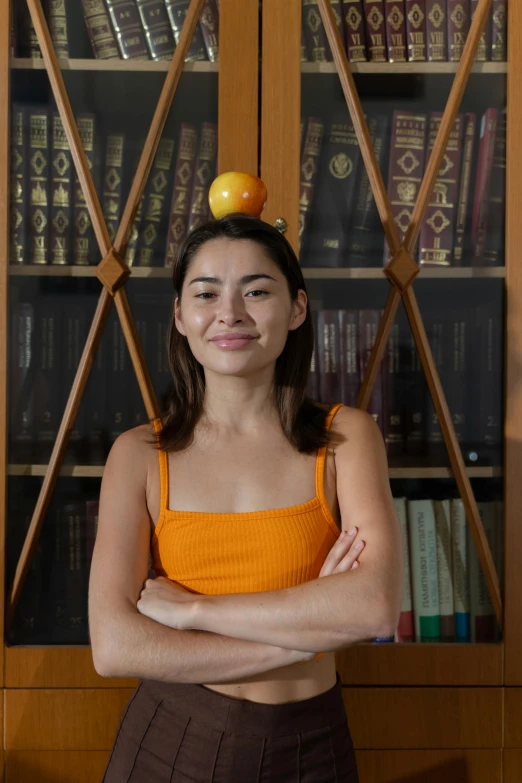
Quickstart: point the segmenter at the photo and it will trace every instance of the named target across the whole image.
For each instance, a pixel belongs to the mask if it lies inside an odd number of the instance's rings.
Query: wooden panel
[[[502,754],[500,750],[434,750],[377,751],[357,751],[357,758],[360,783],[442,783],[502,783]]]
[[[93,783],[101,780],[109,756],[110,750],[100,751],[11,751],[6,753],[5,762],[5,781],[11,783],[34,783],[38,781],[42,783]]]
[[[91,648],[27,647],[10,647],[5,649],[5,680],[7,688],[134,688],[138,683],[138,679],[126,678],[105,678],[98,675],[93,666]]]
[[[502,689],[489,688],[361,688],[343,688],[343,695],[354,745],[358,749],[490,748],[500,748],[502,744]]]
[[[505,723],[504,740],[504,748],[522,748],[522,688],[504,688],[504,719]]]
[[[300,60],[301,54],[301,0],[263,0],[263,39],[261,150],[261,177],[267,186],[268,200],[262,219],[272,224],[280,216],[289,224],[285,235],[297,253],[298,246],[300,163],[299,156],[300,140],[301,84]]]
[[[219,55],[219,109],[218,132],[218,173],[232,170],[243,171],[258,176],[258,148],[259,122],[258,118],[259,50],[259,11],[258,0],[220,0]]]
[[[522,779],[522,749],[509,749],[504,751],[503,756],[503,783],[519,783]]]
[[[399,645],[365,644],[351,647],[336,654],[336,667],[344,685],[366,685],[502,685],[502,645]]]
[[[119,721],[133,691],[129,689],[98,689],[12,690],[6,689],[5,694],[5,750],[107,750],[111,748]]]
[[[508,90],[506,196],[506,259],[507,319],[506,387],[505,456],[506,462],[505,479],[506,549],[505,564],[506,569],[505,592],[505,682],[509,685],[522,685],[522,605],[520,601],[520,577],[522,573],[522,527],[520,523],[520,509],[522,505],[522,483],[520,479],[520,467],[522,462],[522,387],[520,376],[522,349],[522,267],[520,263],[520,249],[522,242],[522,223],[520,216],[522,209],[522,192],[520,186],[522,179],[522,155],[520,149],[520,128],[522,124],[522,83],[519,76],[522,65],[522,4],[510,2],[508,6],[508,50],[509,64],[507,80]]]

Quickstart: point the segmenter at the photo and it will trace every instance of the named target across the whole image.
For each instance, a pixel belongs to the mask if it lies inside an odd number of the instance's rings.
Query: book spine
[[[69,49],[66,10],[65,0],[49,0],[47,6],[47,18],[49,30],[54,48],[57,58],[69,58]]]
[[[467,542],[467,523],[463,501],[459,498],[451,500],[452,555],[453,559],[453,583],[455,614],[455,642],[469,642],[471,638],[470,633],[470,625],[469,572]]]
[[[453,62],[460,61],[469,30],[469,0],[447,0],[448,45],[448,59]]]
[[[424,169],[427,118],[426,114],[417,114],[396,110],[393,115],[388,182],[388,191],[395,221],[398,227],[399,239],[402,241],[412,216],[413,206],[416,200]],[[387,263],[391,258],[387,244],[385,244],[384,262]]]
[[[387,62],[386,37],[386,29],[384,0],[365,0],[364,4],[368,57],[371,62]]]
[[[407,57],[405,11],[404,0],[385,0],[386,30],[387,52],[389,62],[407,62]]]
[[[58,298],[46,296],[39,303],[37,311],[37,345],[36,372],[34,393],[35,405],[35,436],[38,459],[45,461],[50,457],[56,438],[63,409],[62,358],[59,343],[62,324],[60,305]]]
[[[28,206],[28,109],[20,104],[13,104],[11,116],[10,177],[10,264],[24,264],[28,262],[27,232]]]
[[[466,245],[468,234],[467,230],[468,224],[468,209],[470,201],[470,187],[475,145],[477,118],[475,113],[467,113],[464,118],[462,157],[456,219],[454,246],[453,265],[462,266],[467,249]]]
[[[483,62],[490,59],[491,51],[491,33],[490,18],[488,17],[480,38],[475,58],[475,60]],[[478,5],[479,0],[470,0],[470,26]]]
[[[424,453],[426,449],[426,415],[425,402],[427,391],[420,356],[416,346],[413,334],[409,330],[407,342],[405,377],[405,384],[406,392],[403,397],[405,404],[404,408],[405,430],[405,448],[407,455],[418,456]]]
[[[313,332],[314,338],[313,343],[313,347],[308,378],[306,389],[307,396],[314,400],[318,401],[320,397],[319,383],[318,362],[318,315],[316,309],[311,309],[311,314],[313,326]]]
[[[87,302],[85,297],[80,301],[76,298],[63,304],[61,332],[58,338],[61,342],[60,351],[62,366],[62,385],[66,400],[72,388],[87,336],[87,324],[86,320]],[[84,437],[85,433],[84,419],[85,415],[85,404],[82,404],[78,411],[70,432],[68,448],[66,452],[66,459],[76,464],[83,464],[86,458]]]
[[[358,310],[339,310],[339,319],[340,357],[340,373],[341,377],[340,400],[346,405],[355,407],[360,383],[359,374],[359,361]]]
[[[161,247],[166,233],[167,209],[167,202],[166,198],[171,180],[170,174],[175,144],[174,139],[162,137],[159,143],[143,199],[143,210],[144,214],[143,223],[138,240],[137,255],[135,261],[135,266],[151,267],[157,265],[155,256]]]
[[[85,22],[94,57],[97,59],[119,59],[120,56],[116,39],[113,31],[108,13],[104,4],[104,0],[81,0]]]
[[[399,323],[395,322],[392,326],[386,349],[385,359],[381,368],[383,392],[383,435],[388,457],[394,457],[402,455],[404,450],[404,439],[402,407],[398,392],[398,380],[401,370],[401,352]]]
[[[406,30],[408,49],[408,61],[415,62],[426,61],[427,57],[426,24],[426,0],[405,0],[406,14]]]
[[[483,256],[487,232],[490,188],[495,144],[496,129],[499,111],[495,108],[488,108],[482,118],[479,137],[479,148],[471,230],[472,254],[473,258],[472,265],[482,267],[484,260]]]
[[[50,147],[49,113],[46,108],[31,110],[29,120],[30,125],[29,146],[29,187],[30,191],[29,202],[29,258],[31,264],[49,264],[49,232],[48,228],[49,214],[49,169]]]
[[[149,53],[151,58],[156,61],[171,59],[176,47],[165,4],[163,0],[136,0],[141,22],[144,32]]]
[[[495,613],[471,530],[468,525],[467,529],[469,561],[470,618],[471,642],[476,643],[494,642],[496,621]],[[493,553],[496,518],[495,506],[493,502],[479,502],[477,505],[488,544]]]
[[[121,215],[122,201],[123,157],[125,141],[124,133],[108,135],[106,142],[102,200],[103,204],[103,212],[111,242],[114,242]]]
[[[426,330],[436,368],[444,387],[447,388],[448,364],[449,359],[448,354],[449,339],[447,335],[449,324],[442,312],[436,313],[431,311],[426,314],[425,321]],[[445,447],[438,417],[430,394],[427,398],[426,433],[428,455],[437,461],[445,454]]]
[[[396,634],[396,641],[403,643],[413,641],[413,614],[412,599],[410,567],[409,544],[407,510],[406,501],[405,497],[394,498],[395,508],[400,528],[403,554],[403,583],[402,600],[398,626]]]
[[[343,9],[346,51],[350,62],[362,62],[367,60],[366,49],[366,38],[364,16],[363,0],[343,0]]]
[[[462,115],[457,115],[448,142],[438,175],[426,211],[420,234],[420,245],[419,260],[421,265],[433,267],[450,265],[453,254],[453,247],[456,209],[459,183],[459,166],[462,148],[462,132],[463,120]],[[428,149],[426,167],[434,146],[442,118],[442,113],[437,112],[430,115]]]
[[[175,168],[173,189],[168,221],[167,240],[164,265],[169,266],[173,265],[179,250],[187,234],[189,223],[191,200],[191,189],[194,178],[195,164],[198,142],[198,136],[196,128],[188,123],[182,123],[180,133],[177,158]]]
[[[366,369],[376,337],[382,314],[380,310],[372,309],[361,309],[359,312],[359,331],[360,383],[362,383]],[[378,373],[367,410],[379,427],[383,432],[383,369],[386,358],[385,357]]]
[[[307,122],[300,169],[301,173],[299,211],[299,243],[301,247],[306,234],[306,228],[312,203],[317,178],[319,157],[321,153],[324,124],[319,118],[309,117]]]
[[[446,0],[426,0],[426,29],[427,51],[427,60],[433,62],[447,61],[447,34],[446,11]]]
[[[194,172],[190,202],[189,222],[188,231],[190,232],[205,222],[208,218],[209,211],[208,196],[210,185],[216,170],[217,152],[217,124],[204,122],[201,127],[199,138],[198,150]]]
[[[99,500],[86,500],[85,504],[86,510],[86,557],[88,569],[90,568],[97,532],[99,508]]]
[[[507,0],[492,0],[491,21],[492,26],[490,59],[495,62],[507,60]]]
[[[305,42],[307,60],[313,62],[319,62],[332,61],[333,57],[322,20],[318,6],[318,0],[303,0],[302,13],[302,26]],[[341,0],[331,0],[331,6],[341,38],[344,38],[343,16],[342,9]]]
[[[446,395],[451,414],[456,436],[461,445],[467,446],[470,433],[468,423],[469,399],[467,393],[467,387],[469,356],[469,350],[468,346],[469,340],[470,312],[465,307],[459,306],[446,314],[448,325],[448,337],[449,343],[446,352],[448,358],[447,367],[447,390]]]
[[[320,401],[324,403],[334,404],[339,401],[341,394],[340,351],[339,318],[339,310],[331,310],[319,309],[317,317],[317,333],[319,381]]]
[[[106,328],[109,334],[108,347],[108,359],[107,366],[108,374],[107,395],[109,419],[108,424],[109,430],[108,435],[110,445],[126,430],[131,426],[130,393],[131,384],[136,384],[136,379],[130,375],[133,371],[122,328],[117,314],[111,311]]]
[[[185,18],[189,9],[190,0],[165,0],[168,15],[175,41],[177,46],[179,42]],[[194,33],[189,49],[187,53],[186,61],[194,61],[207,60],[207,55],[201,27],[197,26]]]
[[[85,526],[85,504],[81,501],[66,504],[63,508],[63,517],[66,546],[66,575],[65,573],[67,609],[66,636],[65,642],[71,644],[81,644],[86,642],[88,633],[87,610],[87,596],[88,574],[86,555]]]
[[[69,263],[72,208],[72,182],[71,178],[73,170],[72,157],[64,127],[59,114],[55,111],[52,118],[52,167],[50,225],[50,260],[52,265],[65,265]]]
[[[441,637],[441,641],[445,642],[454,641],[455,635],[454,601],[453,594],[453,573],[451,539],[451,513],[450,500],[434,500],[435,523],[437,547],[437,568],[439,592],[439,606]]]
[[[86,201],[81,184],[76,173],[74,185],[74,228],[73,251],[73,265],[88,265],[94,262],[96,249],[96,241]],[[80,114],[77,119],[77,125],[80,138],[91,172],[94,164],[94,146],[95,116],[91,114]]]
[[[109,422],[108,377],[108,359],[110,352],[110,341],[112,337],[109,327],[106,326],[96,351],[84,394],[85,410],[84,426],[87,437],[86,449],[88,453],[88,464],[104,464],[108,454],[109,448],[108,426]]]
[[[33,454],[34,402],[35,340],[35,317],[34,306],[29,302],[16,302],[11,304],[12,310],[10,328],[11,326],[9,368],[10,415],[9,422],[9,457],[12,462],[32,461]]]
[[[219,62],[219,10],[216,0],[205,0],[202,10],[199,23],[203,38],[209,62]]]
[[[437,562],[436,533],[433,500],[409,500],[408,505],[409,534],[411,553],[411,564],[414,620],[415,626],[415,641],[420,642],[435,642],[440,641],[440,625]]]
[[[146,39],[135,0],[105,0],[110,19],[122,59],[149,59]]]
[[[485,266],[501,266],[504,262],[505,237],[506,165],[506,150],[507,116],[505,109],[498,113],[493,155],[489,201],[487,229],[483,256]]]
[[[477,441],[473,444],[478,454],[479,461],[497,465],[502,456],[503,422],[502,370],[503,358],[503,331],[501,314],[492,302],[482,304],[477,304],[475,308],[475,325],[477,374],[476,387],[478,403],[475,409],[477,418],[473,428]]]
[[[18,56],[27,57],[33,59],[41,59],[42,55],[37,36],[27,4],[23,2],[20,9],[20,21],[19,28],[21,37]]]

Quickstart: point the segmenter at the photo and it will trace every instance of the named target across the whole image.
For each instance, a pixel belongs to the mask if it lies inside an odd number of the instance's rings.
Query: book
[[[396,633],[396,642],[413,642],[413,616],[411,582],[408,527],[407,510],[407,501],[405,497],[394,498],[395,508],[401,532],[401,537],[403,553],[403,581],[402,600],[398,626]]]
[[[321,16],[318,5],[318,0],[303,0],[302,9],[302,27],[307,61],[312,62],[319,62],[332,61],[333,57]],[[331,6],[341,38],[344,39],[343,13],[342,8],[342,0],[331,0]]]
[[[111,242],[114,243],[122,212],[122,190],[125,137],[124,133],[114,133],[107,136],[105,148],[105,155],[103,181],[102,204],[104,217]]]
[[[95,354],[80,407],[87,438],[86,445],[88,464],[104,464],[108,455],[110,447],[109,432],[109,388],[108,365],[112,339],[111,328],[112,323],[109,321],[105,326]]]
[[[163,247],[167,230],[168,212],[168,203],[167,199],[171,182],[171,171],[175,142],[173,138],[162,136],[159,142],[143,196],[143,219],[138,239],[136,255],[134,266],[149,267],[160,265],[158,255]]]
[[[483,256],[484,266],[500,266],[504,265],[505,239],[506,191],[506,143],[507,121],[506,109],[498,112],[493,155],[490,185],[487,228]]]
[[[121,325],[114,307],[109,314],[106,327],[108,336],[107,375],[107,412],[108,438],[110,446],[126,430],[131,426],[131,406],[132,396],[131,392],[133,385],[137,383]]]
[[[489,213],[489,199],[491,184],[498,113],[497,108],[488,108],[482,117],[480,127],[478,157],[476,168],[476,177],[472,216],[471,233],[472,257],[472,266],[484,266],[484,251],[486,242]]]
[[[65,581],[64,590],[66,598],[66,619],[64,625],[63,642],[71,644],[85,644],[87,640],[88,628],[87,612],[88,566],[86,556],[85,513],[85,503],[80,500],[66,503],[61,509],[61,513],[65,546],[65,570],[64,577]]]
[[[461,498],[451,500],[452,555],[453,559],[453,583],[455,614],[455,642],[469,642],[471,638],[470,631],[470,613],[469,578],[467,521],[463,502]]]
[[[199,137],[198,148],[191,191],[188,229],[189,233],[202,224],[208,219],[209,211],[208,195],[211,183],[215,175],[217,163],[217,123],[205,122],[201,126]]]
[[[460,61],[469,30],[470,19],[469,16],[469,3],[464,0],[446,0],[447,4],[448,45],[448,60],[451,62]]]
[[[496,62],[507,60],[507,4],[506,0],[492,0],[491,19],[491,47],[489,59]]]
[[[455,635],[454,601],[453,594],[453,572],[451,526],[451,508],[449,499],[434,500],[435,525],[437,548],[437,569],[439,593],[439,606],[441,637],[441,641],[445,642],[454,641]]]
[[[299,244],[301,248],[306,235],[306,230],[312,204],[317,177],[324,129],[324,124],[322,120],[316,117],[308,117],[307,121],[300,168],[301,175],[299,207]]]
[[[28,264],[28,249],[27,242],[28,224],[28,185],[28,162],[29,135],[28,108],[15,102],[11,108],[10,171],[10,229],[9,264]]]
[[[386,26],[384,0],[365,0],[364,4],[366,31],[367,50],[369,62],[387,62],[386,35]]]
[[[436,369],[446,395],[447,392],[450,358],[449,349],[450,342],[449,335],[449,323],[444,312],[431,309],[424,314],[424,323]],[[446,449],[438,416],[430,393],[426,398],[426,439],[427,451],[431,464],[437,464],[446,457]]]
[[[475,61],[482,62],[489,60],[491,53],[491,21],[488,16],[486,23],[479,39],[479,43],[475,57]],[[470,0],[470,26],[478,5],[479,0]]]
[[[359,367],[360,369],[359,344],[359,318],[357,310],[343,310],[339,310],[340,382],[340,399],[345,405],[356,407],[357,398],[360,385]]]
[[[366,369],[375,340],[382,315],[382,311],[375,309],[359,309],[359,363],[360,385],[362,385]],[[372,416],[383,433],[383,367],[385,372],[386,353],[378,372],[367,409],[368,413]]]
[[[94,232],[84,193],[77,173],[75,173],[73,218],[74,222],[73,241],[73,265],[92,265],[96,262],[98,249]],[[95,115],[86,113],[78,115],[77,120],[78,131],[91,173],[93,171],[94,163]]]
[[[198,144],[198,133],[196,127],[189,123],[182,123],[179,137],[177,157],[174,172],[174,181],[171,200],[168,213],[167,239],[165,249],[164,266],[172,266],[179,250],[187,234],[190,219],[191,193],[194,177]]]
[[[385,0],[386,32],[387,55],[389,62],[407,62],[407,57],[406,31],[405,14],[405,7],[404,0]]]
[[[72,212],[72,189],[73,163],[69,144],[60,115],[55,111],[52,116],[51,176],[50,239],[50,264],[55,265],[67,265],[70,261]]]
[[[29,237],[29,263],[42,265],[49,263],[49,184],[50,140],[49,111],[46,107],[30,109],[29,120]]]
[[[86,28],[95,59],[119,59],[120,56],[117,43],[106,7],[103,0],[81,0]]]
[[[426,26],[426,0],[405,0],[406,18],[406,26],[408,61],[417,62],[426,61],[427,57]]]
[[[403,405],[398,382],[401,372],[400,327],[396,320],[392,326],[381,368],[382,380],[382,431],[388,457],[396,457],[402,455],[404,451]]]
[[[476,303],[473,334],[474,338],[473,348],[476,359],[476,370],[471,381],[475,390],[474,419],[472,423],[472,431],[476,439],[470,444],[476,453],[477,460],[483,463],[494,465],[501,463],[503,448],[503,359],[504,354],[503,339],[503,325],[502,314],[494,302]]]
[[[472,324],[471,310],[462,305],[453,305],[449,304],[445,313],[448,345],[443,349],[446,355],[444,362],[446,366],[445,383],[446,397],[451,416],[456,437],[463,448],[468,446],[470,435],[470,429],[469,412],[470,408],[468,391],[470,358],[469,354],[470,328]]]
[[[34,420],[35,412],[34,386],[36,359],[36,322],[34,303],[18,300],[16,288],[11,294],[10,319],[9,390],[8,453],[10,462],[31,462],[34,456],[33,451]]]
[[[165,4],[163,0],[136,0],[142,27],[145,33],[146,42],[151,59],[158,61],[171,59],[176,47],[170,23]]]
[[[69,49],[67,23],[66,6],[65,0],[49,0],[46,7],[46,13],[50,35],[57,58],[69,58]]]
[[[400,377],[401,381],[405,438],[405,452],[411,456],[418,456],[426,453],[426,418],[427,414],[426,407],[426,399],[429,394],[420,357],[411,328],[408,322],[401,319],[401,325],[407,334],[405,341],[405,354],[403,364],[403,371]]]
[[[359,62],[367,60],[366,51],[366,39],[363,0],[343,0],[343,9],[346,51],[350,62]]]
[[[149,59],[148,49],[146,39],[135,0],[105,0],[112,27],[122,59]]]
[[[311,308],[311,315],[313,326],[313,333],[314,337],[313,342],[313,347],[306,390],[306,395],[313,400],[320,400],[319,385],[318,360],[317,358],[318,350],[317,339],[318,335],[317,330],[317,311],[315,308]],[[342,346],[341,349],[340,347],[342,361]],[[339,338],[342,339],[342,333]]]
[[[483,570],[479,560],[478,553],[469,525],[467,529],[468,537],[469,569],[470,613],[471,642],[476,643],[494,642],[496,621],[495,611],[490,597]],[[478,502],[477,504],[485,535],[493,558],[496,522],[496,511],[494,502]]]
[[[446,0],[426,0],[426,30],[427,52],[427,60],[433,62],[443,62],[447,60],[447,35],[446,12]]]
[[[317,351],[319,378],[319,390],[321,402],[335,404],[341,398],[341,385],[339,317],[339,311],[335,309],[321,309],[317,313]]]
[[[58,295],[45,295],[39,299],[36,306],[35,344],[35,368],[33,394],[34,398],[34,437],[36,449],[35,459],[43,463],[48,461],[55,443],[64,407],[63,370],[63,357],[60,342],[63,325],[62,317],[63,303]]]
[[[470,189],[476,139],[477,117],[475,113],[468,113],[464,115],[463,128],[463,138],[461,164],[459,180],[459,190],[457,198],[457,210],[456,215],[453,260],[453,265],[460,266],[464,264],[464,260],[469,259],[469,219]]]
[[[415,642],[435,642],[440,641],[440,621],[435,518],[433,501],[428,499],[408,501],[408,516],[411,559],[410,563],[412,582],[412,590],[415,636]]]
[[[165,0],[168,15],[176,45],[178,45],[180,40],[181,34],[190,3],[190,0]],[[195,29],[186,57],[186,62],[207,60],[207,55],[201,27],[198,25]]]
[[[219,59],[219,9],[216,0],[205,0],[201,13],[199,23],[203,38],[208,59],[211,62],[217,62]]]
[[[87,294],[80,293],[61,304],[61,314],[60,331],[58,336],[61,370],[61,384],[63,391],[63,409],[68,400],[85,345],[88,332],[87,315],[90,302]],[[85,464],[87,455],[86,442],[87,436],[84,419],[85,407],[80,406],[76,418],[70,429],[68,447],[65,454],[65,461],[75,464]]]

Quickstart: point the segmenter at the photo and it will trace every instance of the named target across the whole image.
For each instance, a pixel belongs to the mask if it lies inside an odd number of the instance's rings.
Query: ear
[[[174,309],[175,325],[178,331],[184,336],[186,336],[186,334],[182,319],[180,303],[179,302],[179,297],[176,297],[174,305]]]
[[[307,312],[307,297],[306,293],[303,289],[299,289],[297,298],[292,301],[292,311],[289,329],[294,330],[298,328],[305,321]]]

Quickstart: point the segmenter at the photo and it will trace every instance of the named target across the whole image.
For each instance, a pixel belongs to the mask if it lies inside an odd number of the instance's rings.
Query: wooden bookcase
[[[522,423],[518,355],[521,350],[522,274],[517,260],[522,237],[518,206],[518,184],[522,182],[522,157],[517,132],[522,118],[522,88],[517,76],[522,66],[522,10],[516,0],[510,0],[508,62],[473,65],[473,87],[488,79],[505,91],[508,108],[506,220],[507,224],[505,266],[485,268],[422,269],[420,280],[464,286],[468,280],[483,286],[505,284],[505,449],[503,465],[469,468],[469,478],[503,481],[505,517],[504,641],[493,644],[364,644],[348,649],[337,655],[362,783],[410,783],[442,779],[464,783],[519,782],[522,765],[522,618],[518,596],[522,559],[522,534],[517,520],[522,503]],[[212,80],[218,107],[218,171],[241,170],[260,174],[268,187],[269,201],[262,218],[271,223],[281,216],[288,223],[287,238],[298,247],[300,176],[300,122],[309,80],[324,87],[326,99],[337,90],[335,64],[301,63],[301,0],[263,0],[260,32],[258,0],[220,0],[220,63],[186,63],[180,79],[180,94],[184,78]],[[89,646],[7,646],[4,634],[0,648],[2,700],[4,777],[9,783],[42,780],[76,783],[100,779],[118,720],[136,682],[98,677],[93,667]],[[53,284],[53,279],[96,276],[95,267],[9,266],[9,197],[10,116],[5,110],[0,119],[0,371],[0,466],[3,509],[7,509],[9,480],[21,476],[45,477],[47,464],[8,461],[8,326],[10,286],[27,278]],[[72,59],[59,62],[73,104],[83,89],[115,75],[142,90],[168,70],[168,62]],[[50,96],[41,60],[11,59],[9,52],[9,0],[0,0],[0,102],[9,107],[16,79],[34,83],[35,101]],[[409,84],[450,84],[457,64],[363,64],[353,66],[363,96],[366,80],[380,79],[392,97],[399,76],[410,80]],[[386,286],[382,269],[305,269],[306,285],[356,286],[368,280]],[[393,481],[449,479],[453,474],[448,467],[399,466],[389,469]],[[169,278],[169,269],[133,267],[130,282],[146,287],[152,279]],[[101,478],[103,467],[96,465],[64,464],[60,475],[92,479]],[[7,511],[0,518],[0,544],[6,552]],[[403,81],[396,105],[407,98]],[[2,585],[5,581],[5,556],[2,560]]]

